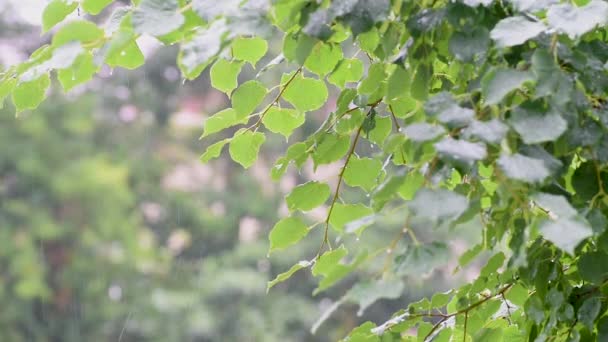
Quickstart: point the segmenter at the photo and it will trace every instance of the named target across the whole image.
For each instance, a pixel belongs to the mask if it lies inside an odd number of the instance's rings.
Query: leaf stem
[[[302,67],[299,67],[294,73],[287,81],[281,89],[278,94],[272,102],[268,104],[262,113],[261,113],[259,118],[254,125],[249,128],[249,130],[253,130],[253,132],[256,132],[261,124],[263,119],[270,109],[278,103],[282,97],[282,96],[288,87],[296,77],[296,76],[302,72]]]

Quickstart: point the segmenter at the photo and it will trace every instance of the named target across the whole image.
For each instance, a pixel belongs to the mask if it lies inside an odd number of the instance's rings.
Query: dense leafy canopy
[[[44,12],[43,29],[59,26],[50,45],[41,47],[24,63],[5,70],[0,79],[0,98],[10,96],[18,112],[37,107],[51,84],[49,74],[55,72],[66,90],[89,79],[104,64],[132,69],[142,63],[136,37],[143,34],[157,37],[163,44],[179,44],[178,65],[186,79],[195,79],[210,64],[212,85],[231,96],[232,106],[206,120],[203,137],[242,124],[232,137],[209,145],[202,158],[205,162],[219,155],[226,144],[232,159],[247,168],[253,165],[270,131],[288,138],[295,129],[314,117],[313,111],[336,104],[334,109],[315,132],[290,146],[272,170],[272,178],[281,178],[288,167],[301,168],[309,160],[317,167],[338,162],[340,169],[331,185],[318,181],[298,185],[286,198],[290,214],[276,224],[270,234],[270,250],[277,253],[307,237],[312,228],[324,231],[319,249],[268,284],[269,288],[306,268],[321,280],[315,293],[333,286],[365,262],[379,258],[375,251],[358,251],[349,245],[349,235],[369,236],[378,218],[405,213],[402,230],[386,242],[387,263],[376,276],[365,276],[337,303],[358,302],[361,311],[379,298],[394,298],[404,291],[400,277],[421,275],[446,262],[448,249],[445,243],[417,238],[415,234],[435,228],[457,233],[466,223],[479,227],[480,243],[462,255],[460,262],[463,267],[484,250],[491,256],[476,281],[410,305],[383,324],[364,323],[345,338],[351,341],[441,341],[608,340],[608,318],[606,314],[608,234],[606,228],[608,205],[605,186],[608,139],[607,73],[608,51],[608,2],[601,0],[582,1],[403,0],[279,0],[273,1],[139,0],[130,8],[118,8],[104,28],[84,19],[61,23],[76,7],[71,1],[54,0]],[[282,51],[260,67],[268,51],[267,41],[279,30],[283,36]],[[277,84],[265,84],[264,71],[285,63],[289,68]],[[326,203],[325,220],[309,224],[303,213]],[[81,9],[95,16],[109,1],[84,0]],[[245,63],[257,68],[258,79],[239,82],[239,72]]]

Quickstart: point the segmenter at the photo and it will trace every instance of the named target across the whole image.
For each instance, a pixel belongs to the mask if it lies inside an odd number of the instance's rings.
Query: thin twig
[[[277,104],[288,87],[296,77],[296,76],[302,72],[302,67],[299,67],[294,73],[287,81],[281,89],[278,94],[273,101],[269,104],[267,106],[261,114],[258,120],[254,125],[249,128],[249,130],[253,130],[253,132],[256,132],[265,116],[271,108]]]

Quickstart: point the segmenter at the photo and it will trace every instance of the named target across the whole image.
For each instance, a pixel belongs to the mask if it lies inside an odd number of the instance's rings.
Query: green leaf
[[[380,211],[384,205],[394,198],[399,188],[404,182],[407,176],[403,173],[399,173],[389,178],[376,188],[373,194],[372,199],[372,206],[375,211]]]
[[[550,6],[558,2],[558,0],[509,0],[515,7],[515,8],[521,12],[537,12],[542,10],[546,10]]]
[[[346,295],[347,299],[358,304],[359,308],[357,315],[361,316],[368,307],[380,299],[395,299],[400,297],[403,292],[405,287],[404,282],[400,279],[383,279],[375,281],[369,281],[356,283],[348,292]]]
[[[12,93],[12,99],[18,113],[28,109],[35,109],[45,99],[45,94],[50,85],[50,78],[48,74],[45,74],[36,79],[28,82],[21,82],[17,84]]]
[[[433,140],[445,134],[445,130],[443,126],[435,125],[424,122],[422,123],[415,123],[407,126],[403,129],[403,133],[411,140],[417,142],[423,142]]]
[[[533,144],[557,140],[567,129],[567,121],[561,117],[562,116],[554,111],[546,113],[533,109],[519,106],[512,111],[512,115],[509,121],[512,126],[526,144]]]
[[[454,56],[457,59],[464,62],[472,62],[476,56],[486,52],[489,46],[490,38],[488,30],[483,27],[476,27],[476,28],[462,32],[454,32],[449,41],[449,50]]]
[[[378,183],[380,179],[380,174],[382,170],[382,162],[376,159],[354,157],[350,159],[343,176],[344,182],[348,185],[354,187],[360,187],[368,192],[372,191]]]
[[[178,0],[142,0],[139,6],[133,11],[132,17],[132,21],[135,32],[142,34],[148,34],[154,36],[161,36],[172,32],[178,29],[184,24],[185,20],[184,16],[180,13]]]
[[[276,276],[276,278],[271,281],[268,282],[267,287],[267,291],[269,290],[277,284],[283,282],[287,280],[294,274],[301,269],[309,267],[312,263],[310,261],[302,260],[304,261],[300,261],[291,267],[288,271],[281,273]]]
[[[229,149],[229,153],[234,161],[242,165],[246,169],[253,165],[253,164],[257,158],[259,150],[265,139],[265,135],[261,133],[247,130],[242,133],[237,132],[230,142]]]
[[[53,37],[52,42],[52,46],[60,46],[75,41],[83,43],[91,43],[97,41],[101,41],[104,35],[104,31],[92,22],[83,20],[77,20],[66,23],[58,30]]]
[[[583,323],[590,331],[593,331],[594,326],[594,322],[598,315],[602,306],[602,302],[600,298],[596,297],[591,297],[586,299],[581,306],[578,311],[577,317],[579,322]],[[606,257],[606,255],[603,256]]]
[[[178,66],[187,79],[193,79],[199,76],[200,74],[220,51],[222,46],[222,37],[227,29],[221,21],[216,21],[207,28],[198,28],[191,37],[180,45],[180,51],[178,55]]]
[[[361,81],[358,87],[358,92],[361,94],[371,94],[375,92],[379,88],[381,84],[386,78],[385,66],[381,63],[374,63],[369,67],[368,72],[366,78]]]
[[[78,85],[86,82],[92,79],[95,74],[100,70],[100,66],[96,65],[93,59],[93,55],[87,52],[85,52],[76,58],[71,67],[63,69],[59,69],[57,72],[57,77],[65,91],[67,91]]]
[[[232,106],[240,118],[246,117],[252,113],[260,104],[268,93],[268,90],[259,81],[251,80],[240,85],[233,93],[231,98]]]
[[[486,146],[481,143],[474,143],[463,140],[456,140],[450,137],[447,137],[433,145],[441,158],[455,164],[461,164],[468,167],[472,166],[474,162],[484,159],[487,155]]]
[[[409,72],[402,67],[398,65],[390,76],[388,80],[387,89],[387,100],[392,101],[409,96],[410,81],[411,83]]]
[[[545,164],[543,160],[529,157],[519,154],[510,155],[502,154],[497,163],[507,177],[512,179],[530,183],[536,183],[544,180],[552,174]]]
[[[601,0],[592,0],[583,7],[577,7],[567,3],[552,5],[547,12],[547,19],[550,26],[560,32],[567,34],[571,39],[575,39],[592,30],[599,26],[603,26],[608,24],[608,3]]]
[[[361,78],[363,74],[364,69],[363,64],[360,59],[342,59],[339,63],[335,69],[328,78],[328,81],[333,84],[340,88],[345,88],[346,83],[353,82],[358,82]]]
[[[333,1],[329,11],[333,13],[333,16],[340,17],[346,25],[350,27],[354,37],[369,30],[375,23],[386,20],[389,13],[390,5],[391,4],[389,0],[340,0],[338,1]]]
[[[505,96],[511,92],[522,87],[524,83],[532,80],[533,78],[532,73],[500,67],[491,70],[485,75],[482,81],[482,95],[486,104],[489,105],[494,105],[500,103]]]
[[[475,138],[490,144],[499,144],[503,140],[506,135],[508,131],[508,126],[504,124],[501,120],[497,119],[493,119],[489,121],[481,121],[473,120],[469,126],[465,129],[463,133],[464,137],[468,139]]]
[[[404,252],[396,256],[394,263],[395,273],[402,276],[408,275],[415,276],[425,275],[431,273],[437,266],[444,265],[448,262],[449,255],[449,251],[447,247],[444,243],[434,242],[429,244],[408,246]]]
[[[5,98],[10,94],[11,94],[17,84],[17,79],[12,77],[9,77],[4,79],[0,80],[0,109],[2,109],[4,105]]]
[[[429,92],[430,88],[430,84],[432,69],[427,65],[420,63],[416,69],[416,72],[412,81],[411,88],[410,92],[412,97],[418,100],[423,101],[427,99]]]
[[[232,108],[226,108],[205,120],[204,125],[204,131],[201,137],[202,138],[221,131],[227,128],[235,125],[242,124],[247,122],[246,118],[244,119],[238,115],[236,111]]]
[[[283,249],[298,242],[308,234],[308,227],[300,218],[294,217],[287,217],[277,222],[270,232],[269,236],[270,246],[269,253],[274,251]]]
[[[290,103],[297,109],[302,112],[310,111],[318,109],[324,105],[328,97],[328,91],[324,82],[316,79],[304,77],[300,74],[295,76],[295,77],[289,85],[284,85],[287,87],[283,94],[283,98]]]
[[[221,1],[197,0],[192,1],[194,11],[202,18],[207,21],[211,21],[221,16],[225,16],[234,14],[234,12],[239,10],[239,5],[243,0],[225,0]]]
[[[412,171],[406,175],[405,180],[398,190],[399,195],[405,200],[409,200],[413,199],[417,191],[421,188],[425,181],[424,175],[420,172]]]
[[[373,214],[373,210],[370,208],[362,204],[348,204],[336,203],[331,214],[329,222],[334,229],[339,232],[343,232],[346,225],[352,222],[363,218],[369,216]]]
[[[114,1],[115,0],[82,0],[82,8],[88,13],[95,15],[99,14],[102,10]]]
[[[264,117],[262,121],[266,128],[272,132],[281,134],[287,138],[292,134],[294,130],[304,124],[305,120],[305,114],[296,110],[292,109],[273,107],[271,107]]]
[[[579,214],[570,204],[564,196],[551,194],[547,193],[539,193],[534,196],[534,202],[539,206],[545,211],[549,212],[549,215],[553,218],[571,218]]]
[[[534,38],[547,29],[543,23],[538,21],[531,21],[525,17],[521,16],[516,16],[503,19],[497,23],[490,33],[490,37],[495,41],[497,46],[502,48],[520,45],[529,40]]]
[[[349,136],[343,136],[335,134],[325,134],[317,144],[316,148],[312,156],[315,165],[329,164],[342,158],[348,151],[350,144]]]
[[[557,220],[547,220],[542,223],[539,229],[542,236],[559,248],[572,255],[574,255],[574,249],[584,240],[594,234],[590,226],[585,222],[581,220],[572,218],[561,218]]]
[[[243,37],[239,37],[232,42],[232,56],[236,59],[248,62],[255,67],[256,63],[263,57],[264,57],[268,49],[268,43],[264,39],[257,37],[247,38]]]
[[[329,275],[332,271],[339,263],[343,257],[347,255],[348,252],[343,245],[331,251],[328,251],[321,255],[317,260],[315,264],[312,268],[312,273],[315,277],[320,275],[325,276]]]
[[[242,62],[229,61],[220,57],[213,65],[210,70],[211,85],[215,88],[229,95],[238,85],[238,75],[240,74],[243,64]]]
[[[106,63],[111,67],[120,67],[131,70],[138,68],[145,63],[145,58],[137,43],[133,38],[129,39],[119,47],[117,47],[110,52],[106,57]]]
[[[331,192],[329,185],[315,181],[311,181],[300,185],[294,188],[286,197],[286,202],[289,210],[292,211],[298,210],[303,211],[309,211],[323,204],[328,198]]]
[[[304,65],[310,71],[320,76],[324,76],[333,70],[340,61],[343,60],[343,55],[342,50],[339,45],[319,42],[313,48]]]
[[[224,139],[209,146],[206,150],[201,156],[200,159],[203,163],[205,163],[212,159],[219,157],[224,146],[230,142],[230,139]]]
[[[42,14],[42,33],[46,32],[54,26],[62,21],[71,13],[78,7],[78,2],[70,0],[51,0],[47,5],[44,10]]]
[[[486,264],[481,270],[480,272],[480,276],[485,277],[487,277],[493,274],[498,271],[499,268],[503,265],[505,260],[505,256],[504,253],[500,252],[490,258]]]
[[[429,189],[421,189],[416,194],[413,200],[409,203],[408,207],[416,217],[420,217],[435,223],[447,222],[455,220],[467,210],[468,206],[468,201],[466,197],[445,189],[439,189],[435,190]]]
[[[600,190],[597,177],[597,173],[598,171],[595,164],[591,161],[580,164],[573,174],[572,179],[572,185],[577,194],[582,200],[587,201],[592,199]]]
[[[594,251],[585,253],[580,257],[577,263],[577,266],[582,279],[593,284],[602,284],[608,277],[608,267],[604,261],[608,259],[608,254],[603,251]]]

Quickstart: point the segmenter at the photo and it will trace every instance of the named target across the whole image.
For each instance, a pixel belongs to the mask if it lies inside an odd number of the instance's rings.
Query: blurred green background
[[[292,187],[312,177],[331,178],[339,166],[329,167],[312,176],[310,168],[301,173],[291,171],[279,184],[269,179],[270,167],[283,150],[284,140],[276,135],[264,146],[259,162],[247,173],[225,157],[204,166],[197,158],[210,142],[198,140],[206,117],[227,105],[228,98],[210,88],[206,74],[194,82],[183,83],[175,66],[175,51],[170,48],[156,49],[156,43],[146,39],[140,43],[147,56],[146,66],[135,71],[103,70],[101,77],[65,95],[57,85],[40,109],[16,117],[8,100],[0,115],[0,341],[335,341],[366,319],[381,322],[414,299],[451,286],[452,282],[472,277],[465,272],[452,276],[453,262],[437,273],[408,278],[402,298],[377,302],[359,318],[356,306],[344,304],[313,336],[309,330],[318,317],[354,283],[355,274],[330,291],[312,297],[317,280],[304,271],[266,293],[266,282],[298,261],[313,257],[321,237],[313,234],[296,247],[267,258],[267,234],[274,222],[286,212],[282,198]],[[16,5],[0,4],[0,65],[20,61],[49,37],[40,35],[40,28],[14,15]],[[380,222],[357,242],[349,241],[349,248],[378,249],[400,230],[398,216],[394,222]],[[368,268],[369,276],[381,272],[385,256],[381,255]],[[295,137],[299,138],[317,129],[313,120]],[[463,251],[464,241],[454,240],[450,246],[454,251]],[[277,80],[282,69],[278,68],[266,78]],[[252,68],[240,76],[245,79],[255,76]],[[331,108],[324,108],[318,120]]]

